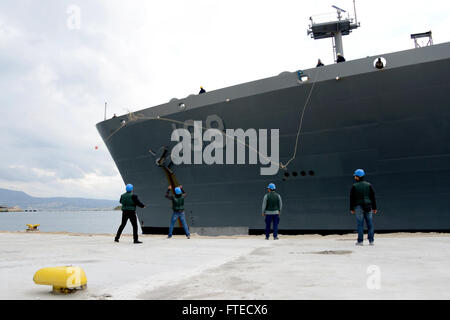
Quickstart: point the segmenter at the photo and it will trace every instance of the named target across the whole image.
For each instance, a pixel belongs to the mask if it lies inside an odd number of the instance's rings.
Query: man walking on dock
[[[364,227],[364,220],[367,222],[369,245],[374,245],[374,235],[373,214],[377,214],[377,208],[374,189],[369,182],[364,181],[365,173],[363,169],[359,169],[354,172],[354,178],[356,182],[354,183],[350,193],[350,210],[352,214],[356,214],[358,237],[356,245],[363,245]]]
[[[133,194],[133,185],[129,184],[126,187],[126,193],[122,194],[120,200],[121,205],[122,203],[122,222],[118,230],[115,238],[115,242],[119,242],[119,239],[124,228],[129,218],[133,228],[133,235],[134,243],[138,244],[143,243],[138,240],[138,230],[136,212],[136,206],[139,206],[141,208],[145,208],[145,205],[139,201],[137,195]]]
[[[281,197],[275,190],[276,188],[275,184],[271,183],[268,186],[268,193],[264,196],[263,200],[262,209],[262,216],[265,216],[265,222],[266,226],[265,231],[266,240],[269,240],[270,233],[271,227],[273,221],[273,234],[274,240],[278,240],[278,226],[280,218],[279,217],[281,213],[282,206],[282,202]]]
[[[186,234],[187,239],[190,239],[190,233],[186,222],[184,210],[184,199],[186,196],[186,194],[182,188],[182,186],[176,187],[174,190],[175,195],[170,195],[170,191],[172,188],[172,186],[169,186],[165,195],[166,198],[172,201],[172,206],[173,212],[172,217],[170,223],[168,238],[172,238],[172,235],[175,222],[180,219]]]

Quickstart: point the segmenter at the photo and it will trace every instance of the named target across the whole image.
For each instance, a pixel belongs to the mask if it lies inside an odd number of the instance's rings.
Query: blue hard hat
[[[276,188],[275,184],[273,183],[271,183],[268,185],[268,189],[273,190],[277,189]]]
[[[358,169],[354,172],[354,176],[361,177],[365,176],[365,173],[363,169]]]
[[[176,187],[175,190],[175,194],[179,195],[183,192],[182,191],[180,187]]]
[[[126,186],[126,190],[127,192],[131,192],[133,189],[133,185],[131,184],[127,184]]]

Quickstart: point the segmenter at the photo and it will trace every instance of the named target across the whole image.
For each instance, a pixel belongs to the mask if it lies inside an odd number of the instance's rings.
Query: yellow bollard
[[[29,228],[25,230],[28,232],[31,231],[39,231],[38,228],[40,225],[41,224],[37,224],[33,225],[31,224],[27,224],[25,225]]]
[[[53,286],[53,292],[66,293],[71,293],[78,289],[85,289],[87,285],[87,280],[86,275],[83,269],[79,267],[75,266],[65,266],[63,267],[54,267],[44,268],[37,271],[34,276],[33,279],[34,282],[39,285],[48,285]]]

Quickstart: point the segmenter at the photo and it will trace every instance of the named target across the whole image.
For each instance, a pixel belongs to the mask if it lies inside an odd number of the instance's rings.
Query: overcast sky
[[[333,62],[331,40],[313,41],[306,33],[310,16],[333,12],[331,5],[336,5],[353,13],[353,0],[276,1],[216,0],[165,1],[121,0],[1,0],[0,6],[0,188],[24,191],[34,196],[59,196],[116,199],[124,190],[123,182],[94,125],[104,117],[104,102],[108,101],[108,117],[168,102],[173,97],[181,98],[198,91],[200,85],[212,90],[314,66],[319,57],[326,65]],[[432,30],[435,44],[450,41],[450,1],[429,0],[425,1],[358,1],[357,16],[362,27],[343,39],[346,60],[413,48],[410,34]]]

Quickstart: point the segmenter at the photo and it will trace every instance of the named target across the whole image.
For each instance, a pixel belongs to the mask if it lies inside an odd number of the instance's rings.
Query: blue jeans
[[[265,221],[266,225],[265,232],[266,238],[269,238],[270,233],[271,229],[271,224],[273,221],[273,235],[275,239],[278,235],[278,226],[280,218],[279,219],[279,214],[274,214],[276,215],[266,215],[265,217]]]
[[[169,236],[172,236],[173,230],[175,223],[178,219],[178,218],[181,220],[186,236],[190,236],[189,230],[187,225],[184,212],[173,212],[172,219],[171,217],[169,232]]]
[[[364,220],[366,221],[368,232],[368,239],[370,243],[374,242],[374,233],[373,216],[372,212],[364,212],[360,205],[355,208],[355,213],[357,222],[358,238],[358,243],[362,243],[363,242],[364,230]]]

